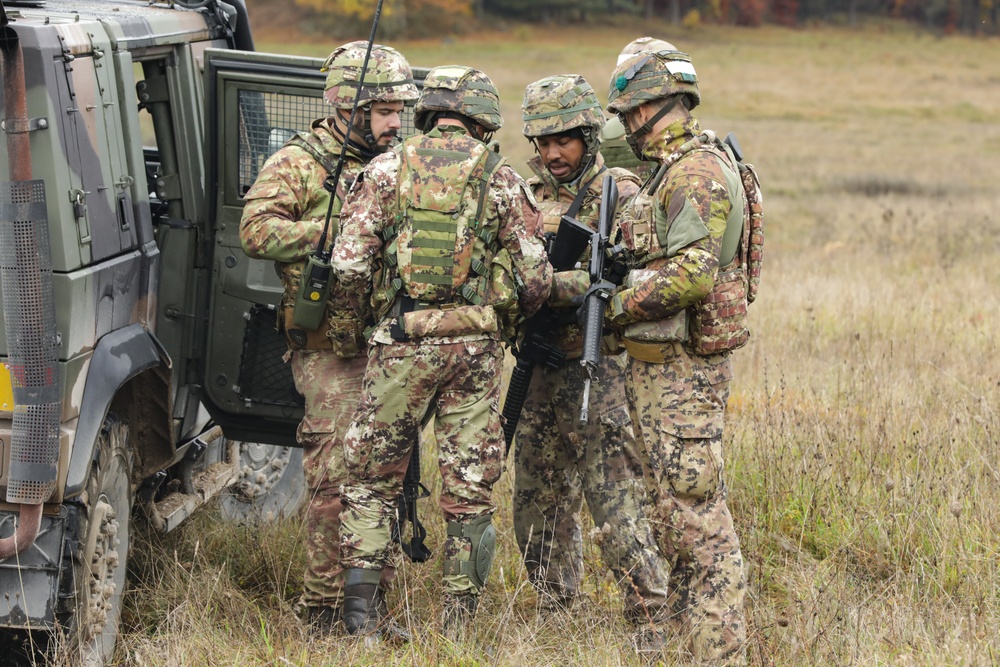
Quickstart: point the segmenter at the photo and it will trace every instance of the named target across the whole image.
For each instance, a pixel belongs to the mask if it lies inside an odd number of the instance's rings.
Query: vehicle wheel
[[[79,559],[75,565],[76,607],[71,626],[82,664],[88,666],[102,666],[112,658],[118,631],[130,543],[130,523],[133,495],[130,481],[131,457],[128,447],[128,426],[109,415],[98,438],[96,457],[87,486],[86,519],[81,522]]]
[[[236,482],[220,495],[220,506],[223,517],[231,521],[243,523],[271,522],[295,514],[301,505],[305,495],[305,483],[302,464],[303,455],[302,448],[266,445],[255,443],[239,443],[240,471]]]

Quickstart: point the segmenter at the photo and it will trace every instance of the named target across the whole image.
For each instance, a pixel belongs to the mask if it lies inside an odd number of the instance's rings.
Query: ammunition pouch
[[[746,273],[737,261],[719,273],[712,291],[703,299],[689,308],[691,313],[690,322],[691,342],[695,352],[700,355],[717,354],[737,349],[746,344],[750,337],[747,314],[747,290]]]

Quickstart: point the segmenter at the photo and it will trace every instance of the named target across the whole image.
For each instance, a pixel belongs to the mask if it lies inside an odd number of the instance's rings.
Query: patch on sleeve
[[[697,208],[688,198],[684,196],[682,206],[662,234],[657,223],[657,233],[662,246],[667,250],[667,256],[674,256],[683,248],[708,236],[709,231]]]

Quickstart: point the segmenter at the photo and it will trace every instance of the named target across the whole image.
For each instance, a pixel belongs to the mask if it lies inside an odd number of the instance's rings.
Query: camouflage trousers
[[[560,369],[537,368],[534,373],[516,433],[514,496],[514,530],[531,582],[556,602],[566,604],[578,593],[583,573],[583,559],[580,515],[584,498],[595,522],[603,560],[615,577],[623,593],[628,616],[639,621],[656,616],[666,603],[669,566],[660,554],[648,518],[652,507],[644,484],[641,459],[625,399],[626,354],[603,356],[597,380],[591,387],[589,423],[582,425],[578,421],[585,375],[581,364],[572,360]]]
[[[498,406],[502,361],[500,343],[490,339],[446,344],[406,343],[373,346],[366,371],[361,402],[345,439],[345,454],[350,480],[343,490],[345,508],[342,517],[341,554],[344,567],[381,570],[388,564],[390,536],[402,483],[411,453],[423,424],[434,417],[433,432],[439,448],[438,465],[443,482],[439,505],[446,521],[465,522],[495,512],[491,498],[492,486],[500,476],[504,446]],[[463,537],[448,535],[444,550],[445,560],[468,561],[471,555],[471,541]],[[467,574],[448,574],[443,577],[448,594],[479,593]]]
[[[359,399],[366,358],[344,359],[328,351],[295,351],[291,358],[292,375],[297,389],[305,398],[305,414],[298,427],[297,438],[303,449],[303,468],[308,491],[306,514],[306,568],[304,576],[303,604],[310,607],[328,606],[340,607],[343,597],[343,580],[340,562],[340,522],[342,507],[340,488],[347,480],[347,472],[343,451],[343,437]],[[387,587],[395,576],[395,568],[387,568],[383,575],[382,587]]]
[[[724,413],[733,369],[728,355],[697,356],[677,346],[678,355],[664,364],[648,363],[630,357],[626,391],[636,431],[646,453],[647,483],[655,505],[653,524],[663,554],[670,560],[672,569],[669,585],[670,626],[678,637],[685,638],[695,660],[711,662],[738,654],[745,641],[746,629],[743,614],[745,583],[740,545],[726,501],[722,448]]]

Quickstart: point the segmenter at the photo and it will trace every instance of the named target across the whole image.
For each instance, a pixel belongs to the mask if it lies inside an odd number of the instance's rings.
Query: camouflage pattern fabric
[[[460,114],[475,121],[489,132],[498,130],[503,124],[498,91],[488,76],[477,69],[459,65],[447,65],[433,68],[426,74],[415,110],[415,122],[417,127],[425,131],[429,131],[427,124],[434,112],[442,111]]]
[[[723,473],[722,437],[725,408],[733,369],[728,354],[703,357],[691,354],[678,345],[678,355],[666,364],[649,363],[630,358],[626,390],[633,423],[646,455],[649,488],[655,507],[652,524],[663,553],[670,559],[672,567],[669,585],[668,616],[673,635],[680,637],[697,661],[712,662],[738,655],[747,637],[743,609],[746,586],[740,545],[726,501],[726,489]]]
[[[325,98],[334,108],[351,109],[356,99],[359,107],[378,101],[415,101],[419,94],[413,81],[411,68],[403,55],[391,47],[376,43],[372,45],[359,94],[358,84],[368,45],[368,41],[356,41],[338,47],[327,58],[320,71],[327,73],[325,85]]]
[[[441,505],[445,520],[467,522],[495,511],[489,494],[502,468],[503,437],[498,403],[503,354],[497,331],[425,337],[402,343],[393,341],[389,330],[396,317],[386,316],[371,337],[374,343],[365,374],[361,401],[344,443],[350,482],[343,489],[345,505],[342,530],[342,561],[345,567],[381,570],[387,565],[390,529],[414,437],[422,424],[433,415],[435,436],[440,448],[439,466],[443,481]],[[400,156],[396,151],[374,159],[356,184],[344,206],[341,232],[333,252],[333,265],[345,288],[370,293],[377,263],[386,282],[394,279],[392,268],[382,263],[384,231],[394,224]],[[497,243],[507,250],[523,285],[518,297],[525,314],[535,313],[550,291],[551,273],[542,242],[538,210],[525,182],[506,164],[495,172],[483,197],[487,227],[498,229]],[[463,128],[448,127],[439,140],[441,150],[470,151],[474,141]],[[445,576],[447,593],[462,594],[479,592],[467,574]],[[460,559],[470,553],[464,539],[450,537],[445,547],[446,558]],[[425,177],[432,181],[435,176],[430,165]]]
[[[304,449],[303,467],[309,494],[306,516],[306,568],[304,579],[303,603],[310,607],[340,607],[343,596],[343,580],[340,562],[340,517],[342,510],[340,488],[348,478],[343,449],[343,437],[361,395],[361,383],[367,358],[343,359],[327,351],[299,351],[292,354],[291,367],[296,388],[305,397],[306,411],[297,431],[297,439]],[[387,588],[395,577],[395,568],[390,565],[383,572],[382,587]]]
[[[296,434],[304,449],[304,472],[310,495],[306,512],[307,532],[306,539],[307,561],[302,602],[308,606],[340,606],[343,594],[342,569],[339,563],[340,486],[348,478],[342,455],[343,436],[359,398],[366,359],[362,350],[352,359],[342,358],[328,350],[291,352],[291,367],[296,387],[305,398],[305,414]],[[293,285],[297,286],[303,259],[313,251],[319,239],[329,203],[329,195],[322,185],[328,174],[323,166],[302,147],[288,145],[269,158],[251,189],[247,192],[240,232],[245,252],[252,257],[275,260],[285,279],[286,291],[282,299],[283,308],[294,304]],[[328,312],[355,319],[362,302],[349,296],[335,281],[327,305]],[[330,119],[313,123],[312,133],[335,160],[341,145],[331,130]],[[344,192],[343,183],[351,183],[364,166],[360,157],[348,151],[339,191]],[[385,572],[385,583],[393,578],[394,570]],[[335,217],[330,231],[337,232]]]
[[[642,461],[625,403],[624,378],[626,354],[604,355],[599,370],[600,381],[592,385],[590,423],[580,426],[578,420],[584,373],[581,365],[571,362],[559,370],[539,369],[534,374],[516,436],[514,502],[514,530],[531,581],[551,598],[542,602],[566,604],[578,593],[583,573],[580,511],[585,497],[593,518],[604,563],[611,570],[625,598],[627,617],[640,622],[660,618],[667,599],[668,564],[660,554],[649,521],[652,508],[642,479]]]
[[[728,354],[696,356],[686,343],[672,343],[666,363],[653,363],[630,357],[626,391],[633,424],[646,457],[647,483],[655,504],[653,521],[661,551],[671,562],[670,598],[671,622],[697,661],[714,661],[740,653],[746,636],[743,608],[745,585],[742,554],[726,501],[722,447],[724,413],[733,372]],[[643,215],[632,209],[642,204],[641,194],[625,206],[621,218],[623,237],[630,248],[642,231],[628,227],[639,222],[657,238],[653,246],[673,249],[643,266],[649,277],[615,295],[608,313],[615,325],[666,320],[711,292],[717,275],[721,242],[733,203],[719,159],[707,151],[692,151],[671,166],[652,195],[654,211]],[[696,120],[690,118],[670,124],[643,147],[644,154],[660,162],[701,131]]]
[[[383,235],[394,224],[398,205],[397,198],[400,157],[397,150],[373,159],[346,200],[342,214],[342,228],[332,255],[334,270],[345,289],[356,294],[373,295],[373,280],[377,278],[380,284],[389,285],[396,276],[383,260]],[[485,199],[487,210],[483,227],[498,230],[497,243],[508,251],[513,266],[522,283],[518,296],[520,310],[526,317],[534,313],[545,302],[551,287],[551,267],[548,263],[542,240],[541,214],[526,184],[508,164],[497,169],[489,184]],[[464,128],[449,125],[438,143],[440,150],[469,151],[471,139]],[[497,333],[485,332],[432,338],[434,343],[439,344],[479,338],[498,339]],[[370,339],[377,343],[393,343],[389,330],[394,318],[384,317]],[[423,176],[433,182],[434,173]]]
[[[649,263],[643,267],[657,272],[652,277],[617,292],[609,307],[609,317],[615,325],[623,326],[634,322],[663,320],[699,301],[712,290],[719,267],[719,256],[729,214],[735,204],[726,186],[727,180],[721,164],[715,155],[704,151],[693,151],[680,159],[669,169],[652,196],[654,211],[638,214],[632,208],[640,202],[645,191],[624,207],[620,218],[623,240],[631,250],[640,245],[644,232],[666,255]],[[644,153],[661,161],[688,140],[701,132],[698,122],[691,118],[673,123],[644,147]]]
[[[652,51],[656,52],[663,51],[673,51],[678,50],[673,44],[650,36],[645,36],[635,39],[630,42],[623,48],[619,54],[617,62],[620,64],[626,60],[631,56],[644,51]]]
[[[582,366],[571,361],[559,370],[539,369],[533,375],[516,435],[514,502],[514,529],[531,581],[557,603],[567,603],[578,591],[583,573],[580,513],[584,496],[600,535],[603,560],[612,571],[625,597],[627,614],[638,621],[657,616],[666,601],[667,564],[660,555],[648,523],[649,500],[642,482],[641,458],[624,401],[625,355],[605,355],[591,391],[591,422],[580,427],[578,419],[584,376]],[[576,218],[593,229],[598,224],[603,162],[599,154],[594,164],[573,184],[559,184],[536,158],[529,165],[537,175],[528,181],[543,211],[546,230],[553,230],[576,196],[580,182],[591,184]],[[582,353],[582,331],[576,323],[555,328],[550,338],[574,360]],[[622,202],[639,189],[634,177],[623,170],[613,170]],[[561,272],[555,274],[553,283],[574,291]],[[575,290],[579,297],[589,284]]]
[[[526,88],[522,104],[523,133],[525,137],[534,138],[563,133],[575,128],[591,128],[598,131],[605,125],[606,120],[601,110],[601,106],[592,87],[582,76],[574,74],[565,74],[546,77],[530,84]]]
[[[395,515],[397,498],[416,437],[427,418],[434,417],[433,432],[439,447],[439,468],[443,482],[440,503],[444,520],[463,522],[495,512],[490,492],[501,471],[504,448],[498,405],[503,356],[499,341],[479,340],[462,343],[438,344],[399,343],[373,346],[357,412],[345,438],[345,453],[350,480],[343,490],[345,508],[342,516],[341,557],[344,567],[383,571],[390,563],[390,531]],[[467,574],[445,576],[446,591],[453,594],[478,593]],[[471,547],[463,538],[449,536],[444,549],[446,558],[468,558]]]
[[[244,196],[245,203],[240,230],[244,251],[251,257],[276,261],[286,289],[282,301],[282,308],[292,307],[304,260],[315,250],[321,235],[329,203],[329,193],[322,187],[328,171],[302,147],[290,145],[282,148],[268,159],[250,190]],[[365,318],[368,311],[367,299],[359,298],[333,279],[327,306],[327,315],[340,319]],[[349,146],[338,188],[338,199],[342,199],[365,165],[363,158]],[[341,143],[332,127],[332,118],[313,122],[312,134],[319,139],[325,151],[335,160],[341,151]],[[339,230],[336,204],[328,236],[328,249]]]

